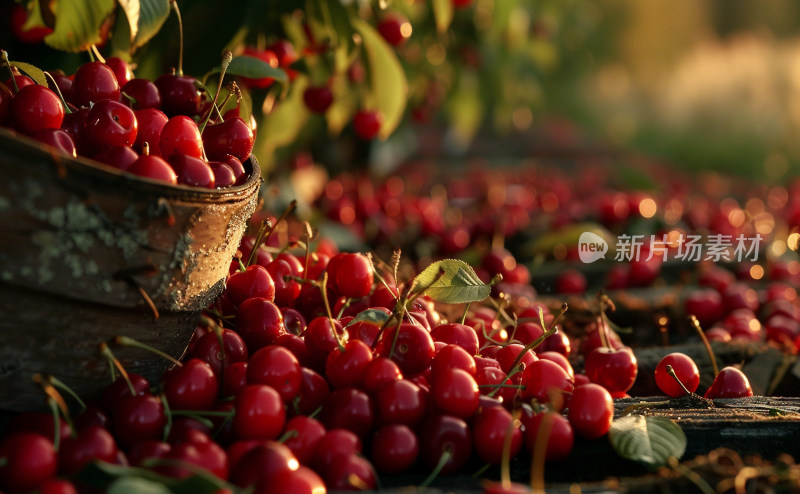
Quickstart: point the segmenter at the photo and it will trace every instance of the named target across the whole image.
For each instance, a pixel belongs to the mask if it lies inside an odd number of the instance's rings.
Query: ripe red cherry
[[[179,76],[172,74],[165,74],[156,79],[155,83],[161,97],[161,110],[170,117],[181,115],[192,117],[198,115],[202,111],[204,104],[203,94],[196,84],[197,80],[195,78],[187,76]]]
[[[42,42],[46,36],[53,32],[51,28],[44,26],[37,26],[26,29],[24,28],[28,19],[28,13],[25,7],[21,4],[14,4],[10,14],[11,20],[10,25],[13,34],[15,38],[23,43],[30,44],[37,44]]]
[[[556,363],[562,367],[567,373],[570,378],[574,380],[574,370],[571,364],[567,358],[562,354],[557,352],[551,351],[545,351],[547,352],[538,353],[537,356],[539,359],[550,360]]]
[[[626,347],[621,349],[614,349],[603,347],[598,347],[587,355],[585,363],[585,370],[586,374],[592,382],[602,385],[612,394],[625,392],[631,388],[636,379],[638,368],[637,362],[632,350]]]
[[[713,289],[709,288],[695,291],[688,295],[684,302],[684,308],[686,315],[695,315],[702,327],[708,327],[719,320],[724,316],[725,310],[722,298],[719,292]]]
[[[160,398],[148,393],[149,394],[129,395],[122,397],[113,409],[112,418],[114,437],[122,447],[129,447],[138,442],[148,440],[155,440],[161,438],[167,421],[164,408]]]
[[[246,46],[243,52],[243,55],[250,56],[261,60],[276,69],[279,65],[279,60],[277,55],[272,50],[260,50],[251,46]],[[268,77],[257,79],[242,77],[240,78],[242,85],[249,88],[264,89],[270,86],[274,82],[274,78]]]
[[[404,43],[411,34],[412,29],[409,22],[399,14],[394,13],[386,16],[378,25],[378,30],[385,40],[392,46],[398,46]]]
[[[157,156],[142,155],[132,164],[125,170],[131,173],[143,177],[166,182],[173,185],[177,185],[177,176],[169,164],[163,159]]]
[[[209,410],[216,401],[219,388],[218,380],[209,364],[197,358],[193,358],[184,362],[182,366],[173,368],[164,374],[162,381],[164,392],[171,409],[180,410]]]
[[[384,474],[397,474],[408,470],[415,462],[419,454],[419,442],[416,435],[408,426],[400,424],[391,424],[377,429],[372,439],[370,457],[377,471]]]
[[[464,370],[474,377],[476,370],[476,366],[474,358],[461,347],[453,344],[449,344],[442,347],[436,354],[431,365],[431,374],[434,379],[439,375],[452,368],[458,368]],[[435,344],[441,344],[441,342],[435,342]]]
[[[281,306],[285,306],[290,304],[296,299],[300,292],[301,288],[300,284],[292,278],[295,274],[291,265],[284,259],[276,259],[266,264],[266,269],[270,274],[275,284],[275,303]]]
[[[110,432],[98,426],[92,426],[77,432],[76,437],[68,437],[64,439],[58,453],[58,461],[59,473],[69,476],[77,473],[92,461],[101,461],[113,464],[117,460],[118,449],[114,439]]]
[[[705,393],[704,397],[709,399],[726,398],[737,398],[753,396],[753,392],[747,377],[739,368],[729,367],[722,368],[715,378],[712,384]]]
[[[168,120],[167,116],[160,110],[153,108],[134,110],[138,126],[134,147],[140,154],[144,148],[144,144],[147,143],[149,148],[149,154],[155,156],[161,156],[160,143],[160,137],[163,129]]]
[[[316,449],[319,442],[326,433],[324,426],[316,419],[301,415],[298,415],[287,421],[284,434],[295,431],[295,435],[288,438],[284,443],[292,452],[300,463],[306,465],[310,465],[313,460]]]
[[[353,119],[353,125],[356,135],[363,140],[373,140],[378,134],[383,122],[382,114],[376,111],[371,111],[361,110],[356,113]]]
[[[550,432],[547,440],[545,457],[546,461],[560,461],[566,459],[570,454],[574,445],[574,433],[568,419],[562,415],[554,413],[543,412],[531,415],[527,412],[522,415],[522,422],[524,426],[524,441],[526,448],[529,452],[533,452],[537,439],[541,434],[540,430],[546,416],[548,421],[551,421]]]
[[[404,375],[412,376],[421,372],[428,368],[435,354],[435,348],[430,334],[425,328],[409,323],[404,323],[386,330],[376,346],[376,353],[381,356],[390,358],[397,363]]]
[[[390,359],[383,357],[378,357],[373,359],[364,369],[361,387],[369,393],[375,394],[382,385],[387,383],[402,380],[403,376],[398,365]]]
[[[133,79],[133,74],[130,65],[125,61],[117,57],[109,57],[105,59],[105,64],[111,68],[115,76],[120,87],[126,85],[129,81]]]
[[[580,294],[586,291],[588,284],[585,275],[579,271],[572,269],[567,269],[558,276],[556,282],[556,292],[564,294]]]
[[[231,303],[238,307],[243,302],[247,299],[255,297],[263,298],[271,302],[274,301],[275,289],[275,285],[271,276],[264,266],[253,264],[243,271],[232,274],[227,281],[226,292]]]
[[[54,476],[58,468],[56,453],[52,442],[43,436],[30,432],[17,432],[9,435],[0,442],[0,485],[4,490],[15,492],[28,492],[36,489],[49,479]]]
[[[45,129],[42,129],[34,133],[32,137],[37,140],[54,148],[67,156],[76,157],[77,155],[76,147],[73,140],[67,132],[61,129],[54,129],[49,128]]]
[[[372,360],[372,350],[367,344],[360,340],[354,339],[347,342],[342,349],[338,348],[334,348],[328,355],[326,361],[325,374],[333,388],[360,387],[365,373],[366,368]]]
[[[369,294],[372,288],[373,280],[373,273],[369,262],[365,256],[361,254],[351,253],[340,253],[331,258],[326,268],[329,276],[329,281],[336,292],[343,296],[351,298],[360,298]]]
[[[425,414],[427,402],[426,394],[419,386],[408,380],[400,380],[387,382],[378,389],[375,395],[377,422],[382,425],[391,424],[403,424],[414,427],[421,421]]]
[[[375,419],[374,405],[370,397],[364,392],[355,388],[342,388],[332,391],[325,401],[320,416],[321,421],[327,429],[341,428],[349,430],[361,438],[365,437],[371,430]]]
[[[606,434],[610,428],[613,418],[613,401],[609,392],[600,385],[590,383],[575,387],[569,403],[568,418],[575,434],[584,439],[596,439]]]
[[[479,404],[479,388],[473,376],[461,369],[454,368],[445,371],[435,377],[432,383],[431,396],[435,405],[440,412],[464,419],[468,418],[477,411]]]
[[[495,357],[500,366],[501,370],[507,374],[511,372],[513,365],[520,353],[524,350],[526,351],[520,361],[521,369],[527,368],[530,364],[538,359],[534,352],[519,344],[514,343],[503,346],[497,352]]]
[[[179,115],[170,118],[163,127],[159,139],[159,146],[161,154],[164,158],[168,158],[174,154],[182,154],[197,158],[203,158],[203,142],[199,130],[195,121],[184,115]]]
[[[302,465],[296,471],[286,470],[282,470],[272,477],[264,490],[259,492],[263,492],[266,494],[280,494],[284,493],[303,494],[318,494],[326,492],[326,485],[317,473],[313,470]]]
[[[13,97],[13,95],[10,89],[4,85],[0,85],[0,126],[7,126],[9,123],[9,111],[10,103]]]
[[[330,429],[325,434],[318,442],[313,463],[315,470],[322,472],[327,471],[337,456],[360,453],[362,449],[362,441],[357,435],[347,429]]]
[[[115,100],[103,100],[94,104],[87,114],[83,132],[83,140],[98,150],[113,146],[133,146],[138,130],[138,123],[134,113],[130,108]]]
[[[236,412],[232,420],[233,432],[237,438],[249,439],[275,439],[282,432],[286,419],[284,405],[279,393],[270,386],[259,384],[252,384],[247,386],[238,393],[233,401]]]
[[[131,396],[132,394],[143,394],[150,391],[150,383],[142,376],[133,372],[128,372],[128,376],[131,384],[129,385],[125,379],[120,376],[109,386],[103,391],[100,401],[101,408],[108,413],[111,413],[119,400],[126,396]],[[133,387],[133,393],[131,392],[130,385]]]
[[[34,84],[22,88],[14,95],[9,104],[9,115],[14,128],[27,135],[31,135],[40,130],[48,128],[59,129],[64,119],[64,109],[60,100],[56,94],[46,87]]]
[[[328,86],[310,86],[304,90],[303,98],[306,105],[311,112],[321,114],[325,113],[332,103],[333,99],[333,94]]]
[[[176,173],[178,184],[206,188],[215,188],[215,174],[209,164],[201,159],[181,154],[174,154],[167,159],[170,165]]]
[[[189,353],[191,357],[201,359],[210,365],[212,370],[217,377],[221,378],[224,370],[233,363],[240,362],[246,362],[248,359],[248,350],[244,341],[239,334],[227,328],[223,328],[218,335],[215,331],[209,331],[199,338],[191,348]]]
[[[94,155],[93,159],[100,162],[121,170],[127,170],[140,157],[138,153],[128,146],[111,146]]]
[[[254,143],[254,135],[251,129],[243,119],[238,117],[228,119],[223,122],[206,126],[202,134],[202,142],[209,159],[218,160],[222,160],[229,156],[233,156],[242,161],[246,160],[250,155],[252,151]]]
[[[523,399],[535,399],[542,404],[549,404],[558,412],[566,406],[566,398],[573,390],[574,384],[567,372],[558,364],[549,360],[537,360],[530,363],[523,372],[522,380],[523,388],[520,393]]]
[[[146,79],[135,78],[130,80],[122,86],[121,93],[122,91],[121,101],[135,110],[152,109],[158,109],[161,105],[161,97],[157,87],[154,83]]]
[[[253,297],[242,302],[238,309],[236,316],[236,331],[245,342],[249,351],[254,352],[267,345],[275,344],[280,336],[285,333],[284,322],[280,309],[268,299],[260,297]]]
[[[503,457],[503,450],[507,435],[511,433],[510,458],[514,458],[522,446],[523,435],[521,430],[517,425],[513,425],[514,419],[511,414],[504,407],[491,407],[482,409],[475,419],[472,426],[474,444],[477,455],[484,461],[491,464],[500,464]]]
[[[215,184],[219,188],[229,187],[235,185],[236,179],[234,172],[227,164],[217,161],[210,161],[209,164],[213,172]]]
[[[104,63],[95,61],[86,63],[80,66],[76,72],[73,80],[72,91],[72,102],[77,106],[90,106],[91,103],[98,103],[102,101],[110,100],[118,102],[120,95],[120,86],[113,69]]]
[[[446,475],[460,470],[466,463],[470,457],[472,450],[472,440],[468,425],[461,419],[445,415],[434,415],[425,420],[419,432],[420,446],[420,456],[427,468],[432,469],[438,464],[446,451],[451,455],[442,468],[441,473]]]
[[[302,376],[299,363],[294,355],[287,349],[281,346],[273,345],[268,345],[253,353],[248,363],[247,379],[249,383],[269,385],[279,393],[284,402],[289,402],[295,398],[300,391],[302,383]]]
[[[284,444],[269,440],[249,445],[250,449],[237,460],[231,464],[231,482],[243,488],[255,486],[263,492],[264,487],[268,486],[276,475],[284,471],[296,471],[299,467],[298,460]],[[235,444],[244,445],[240,442]]]
[[[667,365],[671,366],[678,378],[690,392],[694,392],[699,385],[700,378],[698,369],[694,361],[688,356],[682,353],[671,353],[662,358],[655,369],[655,381],[660,390],[670,397],[679,397],[685,395],[685,391],[681,387],[667,371]]]

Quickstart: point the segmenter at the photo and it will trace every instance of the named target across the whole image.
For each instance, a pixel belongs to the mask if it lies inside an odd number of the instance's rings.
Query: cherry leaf
[[[139,6],[139,10],[137,27],[134,33],[132,28],[132,40],[133,48],[137,48],[145,44],[159,31],[170,14],[170,7],[169,0],[138,0]]]
[[[171,494],[170,489],[165,485],[154,481],[139,477],[120,477],[109,485],[107,492],[109,494],[132,494],[136,493],[143,494]]]
[[[287,75],[282,69],[273,67],[268,63],[256,57],[245,55],[241,55],[233,58],[227,70],[226,75],[235,75],[255,79],[260,79],[269,77],[282,82],[287,82]],[[217,68],[216,72],[220,71]]]
[[[480,280],[472,267],[463,261],[455,259],[446,259],[432,263],[415,278],[415,285],[435,301],[455,304],[481,301],[487,298],[491,292],[491,286],[484,283]]]
[[[35,66],[28,63],[16,61],[10,61],[10,64],[15,67],[35,81],[39,85],[43,86],[48,87],[48,83],[46,77],[41,69]]]
[[[118,0],[120,7],[124,12],[130,28],[130,36],[131,40],[135,38],[138,33],[138,29],[139,25],[141,8],[139,0]]]
[[[389,319],[390,315],[385,313],[386,312],[376,309],[366,309],[355,316],[347,325],[347,327],[359,322],[365,322],[381,326]]]
[[[663,417],[636,415],[630,415],[614,420],[608,433],[610,442],[614,450],[622,457],[642,463],[651,468],[655,468],[666,464],[668,459],[672,457],[679,459],[685,452],[687,440],[683,430],[673,420]]]
[[[100,44],[103,40],[100,33],[102,25],[114,11],[116,4],[116,0],[71,0],[58,2],[58,11],[53,32],[45,37],[45,42],[51,47],[62,51],[75,52],[85,51],[93,44]]]

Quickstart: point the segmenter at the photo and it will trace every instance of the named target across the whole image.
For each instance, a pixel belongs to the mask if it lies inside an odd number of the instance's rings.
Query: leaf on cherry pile
[[[686,436],[680,426],[672,420],[664,417],[658,417],[638,415],[630,415],[614,420],[608,433],[610,442],[614,450],[622,457],[642,463],[651,468],[655,468],[666,464],[669,457],[681,458],[685,451],[687,442]]]
[[[38,84],[47,87],[48,83],[43,71],[37,67],[28,63],[16,61],[10,61],[10,64],[15,67],[35,81]]]
[[[386,312],[376,309],[366,309],[355,316],[347,325],[347,327],[359,322],[365,322],[378,325],[382,325],[389,319],[390,315],[385,313]]]
[[[85,51],[93,44],[98,44],[103,41],[100,34],[101,26],[114,11],[117,4],[116,0],[71,0],[58,2],[58,12],[53,32],[46,37],[45,41],[50,47],[64,51],[75,52]]]
[[[436,301],[444,303],[465,303],[482,301],[491,294],[491,286],[484,283],[480,280],[471,266],[463,261],[455,259],[446,259],[432,263],[415,278],[414,282],[417,287],[424,287],[423,293]]]
[[[162,475],[151,470],[143,468],[117,465],[96,461],[89,464],[78,474],[77,481],[81,484],[114,494],[211,494],[225,490],[235,493],[240,492],[238,488],[218,478],[210,473],[198,468],[198,473],[181,479]]]

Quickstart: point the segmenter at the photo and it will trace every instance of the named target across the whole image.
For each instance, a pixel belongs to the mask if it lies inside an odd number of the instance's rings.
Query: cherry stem
[[[679,378],[671,365],[667,364],[666,367],[666,371],[679,385],[684,391],[687,395],[691,395],[692,393],[682,382]]]
[[[38,373],[33,376],[33,380],[39,385],[47,396],[47,400],[54,403],[57,409],[61,414],[68,425],[72,435],[76,436],[76,430],[71,418],[68,406],[61,395],[56,388],[49,383],[47,378]]]
[[[532,457],[530,486],[533,493],[544,493],[544,479],[546,456],[548,444],[552,429],[554,418],[552,414],[547,412],[542,412],[546,414],[542,418],[537,433],[534,445]]]
[[[516,423],[518,419],[512,416],[512,420],[507,427],[504,439],[501,460],[501,472],[500,479],[502,487],[507,490],[511,487],[511,483],[510,466],[511,450],[514,428],[516,427]]]
[[[716,358],[714,353],[711,347],[710,343],[700,325],[698,319],[694,315],[690,315],[690,319],[692,326],[696,329],[703,343],[711,361],[711,362],[715,377],[719,374],[719,370]]]
[[[349,298],[347,298],[338,312],[336,316],[336,320],[341,319],[341,318],[344,312],[349,306],[353,301],[355,299]]]
[[[19,88],[14,75],[11,64],[8,57],[8,53],[4,50],[0,50],[0,57],[5,65],[8,66],[11,80],[13,88],[13,93],[16,94],[19,90]]]
[[[461,324],[465,324],[466,319],[471,303],[469,302],[465,304],[465,307],[460,320],[459,323]]]
[[[477,478],[475,479],[482,477],[485,472],[492,466],[490,463],[485,463],[470,476],[473,478]]]
[[[173,413],[166,397],[163,393],[158,396],[161,402],[164,409],[164,412],[167,422],[165,425],[162,438],[165,443],[170,434],[173,421]]]
[[[105,63],[105,59],[104,58],[94,43],[90,47],[91,51],[99,62],[104,63]]]
[[[326,270],[322,275],[322,279],[320,285],[320,289],[329,322],[332,335],[337,343],[339,351],[343,353],[345,351],[345,347],[335,328],[334,320],[330,306],[327,291],[328,274]]]
[[[176,14],[178,24],[179,34],[179,50],[178,67],[176,73],[177,76],[183,76],[183,69],[182,65],[183,59],[183,32],[182,17],[176,0],[171,0],[171,5]]]
[[[225,74],[232,60],[233,56],[231,50],[224,50],[221,66],[221,72],[220,74],[216,92],[212,101],[212,109],[216,108],[216,103],[218,100],[222,87]],[[208,112],[204,121],[199,129],[201,135],[206,127],[214,110]],[[219,113],[218,108],[217,111]]]
[[[81,411],[86,410],[87,407],[85,403],[79,396],[76,392],[64,383],[52,375],[48,375],[46,379],[47,379],[48,383],[56,388],[64,391],[74,398],[81,408]]]
[[[303,276],[304,280],[307,276],[311,255],[310,245],[312,241],[314,234],[312,227],[308,221],[303,221],[304,231],[304,235],[306,239],[305,246],[305,255]]]
[[[48,71],[43,71],[43,73],[48,80],[53,83],[53,88],[59,98],[64,109],[66,114],[70,114],[73,113],[63,96],[63,95],[58,85],[52,75]]]
[[[443,451],[441,456],[436,466],[433,470],[423,482],[418,485],[418,488],[424,488],[429,486],[436,478],[444,467],[449,461],[453,455],[452,450],[448,447]]]
[[[390,287],[388,283],[379,271],[376,266],[371,252],[368,252],[366,255],[368,261],[375,276],[383,285],[397,301],[398,297]]]
[[[132,395],[136,396],[136,391],[131,381],[127,372],[108,346],[104,341],[100,345],[101,354],[107,358],[109,365],[111,374],[112,382],[116,381],[115,368],[120,372],[121,377],[125,380]]]
[[[510,388],[521,389],[525,386],[521,384],[510,384],[501,383],[497,384],[479,384],[478,387],[481,388]],[[511,376],[513,374],[508,374],[507,378]]]
[[[262,220],[249,256],[246,265],[245,263],[245,268],[253,264],[256,258],[258,249],[264,240],[269,237],[274,229],[274,226],[271,221],[268,219]]]
[[[47,402],[50,409],[53,420],[54,427],[53,440],[53,446],[55,451],[58,452],[60,445],[60,415],[58,405],[55,400],[48,397]]]
[[[182,363],[168,354],[152,346],[140,342],[132,338],[122,335],[115,337],[115,344],[122,346],[128,346],[149,351],[164,358],[178,367],[182,367]]]
[[[292,429],[287,431],[283,434],[277,439],[276,438],[276,442],[283,444],[284,443],[288,440],[292,438],[297,437],[299,434],[297,430]]]

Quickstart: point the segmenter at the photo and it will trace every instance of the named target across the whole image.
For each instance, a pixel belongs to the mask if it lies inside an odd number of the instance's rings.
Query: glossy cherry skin
[[[249,351],[254,352],[267,345],[277,344],[278,339],[285,331],[283,317],[278,307],[268,299],[260,297],[254,297],[246,300],[240,305],[236,315],[236,331],[245,342]]]
[[[58,456],[59,473],[69,476],[77,473],[92,461],[102,461],[113,464],[117,459],[118,449],[114,439],[110,432],[100,427],[94,426],[78,432],[76,437],[65,438],[61,445]]]
[[[251,129],[243,119],[239,117],[235,117],[216,124],[206,126],[202,133],[202,142],[209,159],[218,160],[222,160],[229,156],[233,156],[242,161],[246,160],[250,155],[252,151],[255,137]]]
[[[216,187],[221,188],[229,187],[235,185],[236,179],[234,172],[227,164],[217,161],[211,161],[208,163],[212,170]]]
[[[384,39],[392,46],[398,46],[404,43],[411,33],[410,25],[407,20],[398,14],[390,14],[378,23],[378,30]]]
[[[387,383],[402,380],[403,376],[398,365],[390,359],[383,357],[372,358],[372,361],[365,367],[361,385],[361,388],[374,395],[382,385]]]
[[[152,109],[158,109],[161,105],[161,97],[157,87],[154,83],[146,79],[135,78],[130,80],[122,86],[121,92],[124,93],[121,97],[121,101],[135,110]]]
[[[310,321],[306,330],[305,339],[306,346],[313,359],[320,364],[318,368],[323,369],[329,353],[338,347],[338,343],[337,338],[344,340],[346,334],[343,330],[341,323],[337,320],[332,321],[327,317],[322,316],[314,318]]]
[[[568,419],[576,436],[586,439],[596,439],[605,435],[610,428],[613,418],[613,401],[609,392],[600,385],[590,383],[575,387],[569,403]]]
[[[174,154],[167,159],[170,165],[176,173],[178,184],[204,188],[215,188],[216,185],[214,172],[207,162],[200,159],[181,154]]]
[[[163,181],[172,185],[177,185],[177,176],[169,164],[163,159],[157,156],[142,155],[132,164],[125,170],[131,173],[146,178]]]
[[[115,406],[112,415],[113,430],[116,441],[123,447],[127,448],[140,441],[160,439],[162,435],[167,422],[164,408],[160,398],[149,393],[134,396],[130,395],[123,397]]]
[[[384,474],[396,474],[404,472],[413,466],[419,454],[419,441],[415,433],[408,426],[400,424],[390,424],[377,429],[372,437],[370,459],[378,472]]]
[[[373,280],[373,271],[365,255],[350,253],[340,253],[331,258],[326,268],[329,276],[329,281],[336,292],[342,296],[352,298],[360,298],[369,294],[372,288]]]
[[[521,344],[512,343],[504,346],[499,349],[496,354],[495,357],[500,366],[501,370],[507,374],[511,372],[515,361],[516,361],[520,353],[525,350],[524,354],[517,365],[520,365],[519,369],[523,370],[538,359],[532,350],[528,350]]]
[[[717,375],[712,384],[705,393],[704,397],[709,399],[726,398],[739,398],[753,396],[753,392],[748,379],[742,371],[734,367],[724,367]]]
[[[361,439],[350,430],[338,428],[328,430],[322,438],[318,441],[313,462],[314,469],[323,473],[328,470],[337,456],[361,453],[363,445]]]
[[[690,392],[694,392],[698,388],[700,380],[699,371],[694,361],[688,356],[682,353],[671,353],[661,359],[655,369],[655,381],[660,390],[670,397],[677,397],[684,396],[686,393],[683,389],[667,371],[667,366],[670,365],[673,369],[677,377]]]
[[[724,317],[725,310],[721,295],[715,289],[703,289],[692,292],[688,295],[684,302],[684,309],[687,315],[694,315],[702,326],[706,328]]]
[[[355,132],[358,137],[364,140],[373,140],[378,134],[382,125],[383,119],[382,115],[376,111],[369,111],[361,110],[354,115],[353,122],[353,127]]]
[[[359,387],[362,382],[365,370],[372,360],[372,352],[369,346],[362,341],[355,339],[347,342],[342,349],[338,348],[334,348],[329,354],[326,360],[326,371],[325,375],[333,388]]]
[[[229,276],[227,281],[226,292],[231,303],[238,307],[241,303],[250,298],[262,298],[272,302],[274,301],[275,289],[275,285],[270,274],[265,267],[258,265],[252,265],[247,267],[245,271],[240,271]]]
[[[327,429],[341,428],[349,430],[361,438],[365,437],[371,430],[375,420],[375,414],[373,401],[364,391],[354,388],[341,388],[331,392],[324,402],[320,415],[320,420]]]
[[[80,66],[76,72],[73,80],[72,91],[73,98],[72,103],[79,107],[88,106],[93,103],[110,100],[118,102],[120,95],[120,85],[112,68],[101,62],[89,62]]]
[[[196,79],[188,76],[179,76],[172,74],[165,74],[156,79],[155,83],[161,97],[161,110],[170,117],[181,115],[193,117],[200,113],[204,104],[204,96],[200,89],[196,86]]]
[[[574,370],[571,364],[567,358],[562,354],[557,352],[551,351],[547,351],[536,354],[539,359],[550,360],[556,363],[562,367],[567,373],[570,379],[574,379]]]
[[[446,323],[434,327],[431,331],[431,336],[434,341],[441,341],[450,344],[455,344],[461,347],[471,355],[477,355],[478,351],[478,339],[477,335],[472,327],[463,324],[455,323]]]
[[[159,139],[159,148],[162,156],[168,158],[174,154],[181,154],[200,159],[203,157],[203,144],[199,130],[196,123],[190,118],[184,115],[179,115],[170,118],[163,127]]]
[[[375,402],[377,418],[377,423],[382,425],[393,424],[402,424],[414,427],[419,424],[425,415],[428,400],[427,393],[416,384],[408,380],[403,379],[386,383],[379,388],[375,394]]]
[[[32,135],[38,131],[49,128],[56,129],[60,128],[64,119],[64,109],[60,100],[56,94],[48,88],[34,84],[21,88],[10,101],[8,110],[11,121],[15,129],[27,135]]]
[[[285,259],[276,259],[266,265],[266,269],[270,274],[275,284],[275,303],[282,307],[290,304],[296,299],[300,292],[301,288],[300,283],[291,278],[296,275],[291,266]]]
[[[262,487],[271,482],[276,475],[283,471],[296,471],[299,467],[298,461],[289,448],[283,444],[269,440],[250,445],[250,449],[239,458],[231,462],[231,481],[241,487],[260,486]]]
[[[87,114],[83,134],[84,142],[91,144],[95,149],[100,150],[112,146],[133,146],[138,130],[138,122],[132,110],[128,107],[115,100],[104,100],[94,104]]]
[[[222,328],[219,335],[214,331],[209,331],[199,338],[196,343],[192,346],[189,353],[191,357],[201,359],[210,365],[212,370],[217,377],[221,378],[224,370],[233,363],[238,362],[247,362],[248,358],[248,350],[244,341],[239,334],[227,328]]]
[[[311,112],[319,114],[324,114],[333,102],[333,94],[328,86],[310,86],[303,92],[303,98],[307,107]]]
[[[533,415],[526,411],[522,417],[522,421],[524,428],[524,443],[528,451],[532,453],[534,451],[537,439],[545,431],[540,432],[546,416],[550,424],[549,435],[547,439],[545,457],[546,461],[560,461],[566,459],[570,454],[574,445],[574,433],[568,419],[562,415],[554,413],[548,413],[544,412]]]
[[[317,446],[326,432],[325,427],[316,419],[301,415],[298,415],[287,421],[284,434],[294,431],[297,433],[293,436],[288,438],[284,443],[293,453],[301,464],[310,466],[313,460]]]
[[[126,396],[130,396],[134,394],[143,394],[149,392],[150,388],[149,382],[142,375],[132,372],[128,372],[128,377],[133,388],[133,394],[125,379],[120,376],[117,377],[113,383],[103,390],[100,400],[100,407],[108,413],[112,413],[119,400]]]
[[[0,444],[0,486],[5,490],[13,492],[28,492],[38,488],[46,481],[55,475],[58,469],[57,456],[52,441],[38,434],[30,432],[15,432],[4,438]]]
[[[399,327],[395,326],[386,330],[376,346],[376,353],[381,356],[390,358],[397,363],[404,375],[410,376],[421,372],[428,368],[435,354],[435,348],[429,332],[423,327],[404,322]]]
[[[124,86],[133,79],[133,74],[130,65],[125,61],[117,57],[109,57],[105,59],[105,64],[111,68],[115,76],[120,87]]]
[[[566,405],[567,397],[573,390],[574,384],[567,372],[557,363],[547,360],[538,360],[529,364],[523,372],[522,380],[523,388],[520,392],[523,399],[534,399],[542,404],[549,404],[557,411],[561,411]]]
[[[632,350],[628,348],[612,349],[601,347],[591,351],[586,358],[585,371],[590,380],[605,387],[611,393],[623,393],[630,389],[635,381],[638,371],[637,362]]]
[[[142,109],[134,110],[138,125],[137,135],[133,147],[137,152],[142,153],[146,143],[148,147],[148,154],[155,156],[161,156],[160,143],[160,138],[162,131],[169,118],[160,110],[153,108]]]
[[[434,379],[439,375],[452,368],[458,368],[463,370],[474,376],[476,372],[476,366],[474,358],[468,352],[458,345],[453,344],[449,344],[443,346],[436,354],[431,365],[431,374]],[[435,344],[441,344],[436,341]]]
[[[360,490],[375,490],[377,483],[373,466],[367,459],[362,456],[355,454],[348,455],[339,455],[333,459],[331,465],[325,473],[324,478],[326,487],[332,491],[349,490],[353,489]]]
[[[10,103],[13,97],[11,90],[3,84],[0,84],[0,126],[9,126],[9,111]]]
[[[246,439],[274,439],[278,437],[283,429],[286,418],[283,400],[278,392],[270,386],[259,384],[251,384],[242,389],[236,396],[234,402],[236,413],[232,421],[233,431],[236,437]]]
[[[61,129],[54,129],[49,128],[45,129],[42,129],[34,133],[32,137],[37,140],[52,147],[65,155],[75,158],[77,155],[76,147],[72,138],[67,132]]]
[[[269,385],[278,392],[284,402],[288,403],[299,394],[302,384],[302,375],[299,363],[294,355],[287,349],[281,346],[269,345],[261,348],[252,354],[248,363],[247,379],[249,383]]]
[[[433,379],[430,395],[435,406],[441,413],[467,419],[477,411],[479,404],[479,388],[473,376],[462,369],[453,368],[445,371]]]
[[[162,379],[163,391],[172,410],[209,410],[216,401],[219,389],[218,380],[210,365],[202,359],[192,358],[182,363],[180,367],[176,366],[165,373]]]
[[[126,170],[141,156],[129,146],[111,146],[94,155],[93,159],[105,164],[121,170]]]
[[[469,428],[466,422],[458,418],[445,415],[434,415],[427,418],[421,427],[418,437],[420,441],[420,457],[427,468],[432,469],[436,467],[445,452],[449,452],[451,456],[445,463],[440,473],[447,475],[458,471],[466,464],[472,452],[472,440]]]

